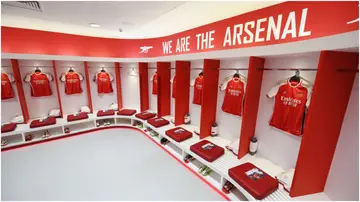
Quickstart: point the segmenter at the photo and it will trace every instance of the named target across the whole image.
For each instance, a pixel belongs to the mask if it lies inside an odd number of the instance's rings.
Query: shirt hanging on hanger
[[[31,96],[35,97],[48,96],[52,95],[52,93],[50,85],[50,81],[54,80],[53,79],[52,75],[48,73],[43,73],[40,71],[38,71],[27,75],[25,78],[25,82],[29,83],[31,88]]]
[[[243,102],[245,90],[245,86],[244,82],[242,82],[240,78],[232,78],[229,82],[228,80],[225,91],[225,95],[223,103],[222,108],[223,111],[234,115],[241,116],[242,112]]]
[[[176,92],[176,75],[175,75],[172,80],[172,98],[175,98]]]
[[[11,74],[7,74],[3,72],[1,74],[1,99],[3,100],[10,99],[14,97],[14,94],[11,83],[12,83],[16,80],[14,78]]]
[[[158,85],[157,73],[156,71],[152,78],[152,93],[153,95],[157,95],[158,93],[158,88],[157,84]]]
[[[199,75],[195,80],[194,89],[193,100],[193,104],[196,104],[201,105],[202,103],[202,94],[203,84],[203,80],[204,80],[202,75]]]
[[[272,126],[289,133],[298,136],[302,135],[302,125],[304,118],[305,112],[305,108],[309,106],[310,102],[311,88],[307,88],[302,85],[303,81],[297,82],[290,82],[288,79],[285,83],[281,83],[273,87],[267,95],[270,98],[275,97],[274,110],[271,119],[269,123]]]
[[[110,83],[114,80],[110,73],[104,72],[100,72],[95,75],[93,80],[97,83],[97,87],[98,91],[99,94],[112,93],[113,91],[112,84]]]
[[[70,70],[68,73],[62,74],[62,75],[60,79],[63,82],[65,82],[65,93],[69,95],[71,94],[75,94],[82,93],[81,82],[83,80],[83,76],[80,73],[76,72]]]

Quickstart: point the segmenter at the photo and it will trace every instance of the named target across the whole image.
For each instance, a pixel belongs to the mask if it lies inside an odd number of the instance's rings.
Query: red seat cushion
[[[47,119],[42,121],[41,123],[40,120],[35,120],[30,123],[30,128],[42,127],[43,126],[52,125],[56,124],[56,118],[52,117],[48,117]]]
[[[10,132],[15,130],[17,125],[16,123],[7,123],[9,124],[4,124],[1,128],[1,133],[3,133]]]
[[[143,120],[147,120],[156,116],[156,114],[154,113],[146,112],[142,112],[135,115],[135,117],[136,117]]]
[[[154,119],[149,119],[147,122],[156,128],[158,128],[169,124],[170,122],[167,120],[163,118],[152,118]]]
[[[175,140],[177,142],[181,142],[188,139],[192,137],[192,132],[188,131],[181,127],[177,127],[166,131],[165,133],[171,138]]]
[[[207,140],[203,140],[199,142],[191,146],[190,145],[190,150],[204,159],[209,162],[213,162],[214,161],[223,155],[225,151],[224,152],[224,148],[221,147],[214,144]],[[204,146],[207,146],[207,148],[202,147]]]
[[[131,116],[135,114],[136,112],[136,110],[132,109],[124,109],[120,110],[117,114],[118,115]]]
[[[68,122],[75,121],[79,120],[88,119],[88,114],[86,112],[82,112],[76,115],[72,114],[71,114],[67,116],[67,120]]]
[[[245,163],[238,166],[232,168],[228,170],[228,175],[232,178],[241,186],[251,194],[255,199],[260,200],[266,197],[278,189],[278,184],[277,180],[269,175],[265,172],[258,168],[254,165],[250,163]]]
[[[97,116],[99,117],[104,116],[108,116],[115,115],[115,111],[111,109],[112,110],[105,110],[107,111],[100,110],[97,112]]]

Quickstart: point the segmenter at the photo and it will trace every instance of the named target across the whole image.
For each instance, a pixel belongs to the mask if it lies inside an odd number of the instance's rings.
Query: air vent
[[[32,10],[40,12],[44,11],[43,10],[41,4],[37,1],[7,1],[3,1],[2,4],[5,5],[26,9]]]

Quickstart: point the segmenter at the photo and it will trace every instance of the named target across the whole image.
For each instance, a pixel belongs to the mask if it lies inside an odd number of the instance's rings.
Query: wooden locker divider
[[[323,192],[336,147],[352,88],[355,76],[359,58],[358,53],[351,53],[331,51],[321,51],[315,82],[303,135],[295,170],[290,196],[293,197],[316,193]],[[351,70],[346,72],[340,72],[339,69]]]
[[[122,99],[122,94],[121,77],[120,64],[119,62],[115,62],[115,66],[116,80],[116,90],[117,96],[118,110],[122,109],[123,108]]]
[[[149,109],[149,102],[148,79],[148,63],[139,62],[139,81],[140,99],[140,111],[144,111]]]
[[[210,136],[211,132],[212,125],[216,120],[217,99],[218,91],[219,70],[220,66],[220,60],[204,59],[204,65],[203,69],[204,77],[202,95],[201,117],[200,130],[200,139],[206,138],[206,137]],[[206,102],[203,101],[206,100]]]
[[[170,92],[170,87],[171,71],[170,73],[171,63],[169,62],[157,62],[157,78],[158,82],[157,83],[158,87],[157,104],[157,113],[158,117],[167,116],[165,115],[170,115],[170,101],[171,97]]]
[[[88,62],[85,61],[84,63],[85,75],[86,79],[87,95],[88,99],[88,103],[90,110],[91,113],[93,113],[93,108],[92,104],[91,91],[90,82],[89,69]]]
[[[63,117],[63,113],[61,99],[59,89],[59,84],[58,79],[59,77],[57,76],[56,65],[55,60],[52,60],[52,64],[54,73],[54,78],[56,86],[57,97],[58,99],[59,106],[60,112],[60,116]]]
[[[11,63],[14,76],[15,80],[15,82],[18,94],[18,98],[20,103],[21,108],[23,117],[24,119],[24,123],[27,123],[30,117],[29,118],[29,114],[25,96],[23,87],[22,82],[22,80],[19,68],[18,60],[14,59],[11,59]]]
[[[263,73],[263,71],[265,60],[264,58],[254,57],[250,57],[249,61],[248,70],[248,77],[246,87],[244,105],[243,109],[244,109],[242,117],[242,125],[240,135],[240,139],[238,157],[239,159],[244,156],[249,152],[249,148],[250,142],[255,133],[258,109],[261,89]]]
[[[175,69],[176,80],[175,89],[176,87],[175,104],[175,126],[179,125],[184,124],[184,119],[185,115],[189,112],[190,84],[190,74],[191,62],[189,61],[176,61],[175,63],[176,71]]]

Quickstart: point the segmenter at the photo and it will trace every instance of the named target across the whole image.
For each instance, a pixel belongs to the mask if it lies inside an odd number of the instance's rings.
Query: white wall
[[[190,87],[190,98],[189,105],[190,103],[189,111],[191,118],[191,125],[193,125],[199,127],[200,127],[201,111],[201,106],[196,104],[192,104],[194,92],[194,86]],[[191,61],[191,68],[203,68],[203,60],[194,60],[196,61]],[[191,69],[190,74],[190,81],[197,77],[201,70],[197,69]]]
[[[64,61],[56,61],[56,66],[58,78],[57,77],[59,84],[59,91],[61,99],[62,107],[64,116],[66,114],[68,114],[75,113],[79,111],[81,106],[88,106],[87,94],[86,79],[84,66],[84,62]],[[60,81],[60,78],[63,73],[67,73],[69,71],[69,67],[72,67],[73,70],[83,75],[84,79],[81,83],[82,93],[78,94],[67,95],[65,92],[65,82]]]
[[[218,87],[217,109],[216,116],[216,120],[219,126],[219,136],[220,136],[228,140],[233,141],[240,137],[240,133],[242,121],[242,117],[226,113],[221,110],[225,94],[225,91],[221,91]],[[234,69],[239,68],[248,68],[249,58],[240,58],[238,59],[228,59],[220,61],[220,68],[230,68]],[[219,85],[223,83],[224,79],[229,76],[231,76],[237,72],[234,70],[221,70],[219,73]],[[248,70],[242,70],[238,72],[247,78]]]
[[[50,81],[50,87],[52,92],[52,96],[34,97],[31,96],[31,89],[30,84],[25,82],[24,79],[26,75],[34,72],[36,66],[47,66],[38,68],[43,72],[46,72],[50,74],[55,78],[51,60],[19,60],[19,67],[23,84],[24,92],[26,100],[30,118],[31,119],[39,118],[47,116],[51,109],[59,109],[59,105],[57,96],[55,80]]]
[[[173,117],[175,117],[175,98],[172,97],[173,89],[173,83],[170,83],[170,106],[171,110],[170,113],[172,114],[169,114]],[[175,62],[171,62],[171,69],[172,67],[171,72],[170,79],[172,79],[175,74]]]
[[[149,105],[150,103],[149,109],[152,111],[157,113],[157,95],[153,95],[152,92],[153,87],[152,86],[152,77],[156,71],[156,69],[148,69],[148,73],[149,91]],[[149,63],[148,66],[148,68],[156,68],[156,63]]]
[[[14,94],[14,98],[9,99],[1,101],[1,122],[3,123],[10,122],[12,119],[13,118],[18,115],[22,116],[22,113],[17,90],[15,82],[13,82],[12,85],[13,92]],[[10,73],[14,76],[11,65],[11,61],[7,59],[2,59],[1,62],[2,66],[8,66],[6,67],[1,67],[2,71],[8,74]]]
[[[332,200],[344,200],[359,201],[359,129],[359,79],[357,74],[352,91],[345,116],[332,163],[324,190],[325,194]]]
[[[267,98],[266,95],[275,84],[282,80],[290,77],[294,75],[295,71],[264,71],[259,104],[255,135],[259,141],[258,154],[277,164],[285,169],[294,168],[297,160],[301,138],[284,132],[269,126],[269,122],[273,111],[274,99]],[[319,53],[315,53],[307,56],[286,56],[266,58],[265,64],[265,68],[312,68],[317,69]],[[300,75],[313,83],[316,75],[316,71],[301,71]]]
[[[116,86],[116,76],[115,72],[114,63],[110,62],[89,62],[89,75],[91,92],[93,109],[94,111],[108,109],[111,104],[113,103],[117,103]],[[97,89],[97,83],[93,81],[93,78],[96,74],[97,73],[101,71],[102,67],[104,67],[105,71],[112,75],[114,79],[112,83],[113,93],[102,94],[98,94]]]
[[[122,100],[123,104],[123,108],[127,108],[136,109],[140,110],[140,94],[139,81],[139,77],[138,64],[136,63],[123,63],[125,64],[121,64],[121,68],[120,72],[121,76]]]

